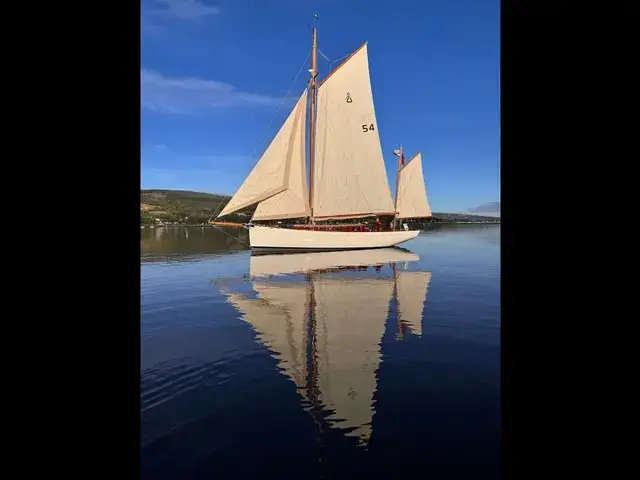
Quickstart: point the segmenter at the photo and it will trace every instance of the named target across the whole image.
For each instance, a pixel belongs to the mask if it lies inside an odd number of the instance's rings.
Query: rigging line
[[[332,62],[318,47],[317,50],[331,65]]]
[[[249,244],[248,244],[236,237],[235,237],[222,229],[216,225],[213,225],[213,227],[225,234],[229,236],[238,242],[250,248],[251,248]]]
[[[265,136],[271,127],[276,118],[278,114],[289,97],[289,95],[299,76],[306,64],[311,52],[307,52],[307,54],[303,62],[295,76],[294,79],[289,87],[278,108],[271,120],[269,124],[263,133],[258,143],[253,150],[247,162],[248,164],[252,160],[258,148],[262,143]],[[213,217],[219,212],[222,202],[220,202],[216,210],[209,219],[209,223]]]
[[[332,66],[333,64],[342,60],[352,55],[352,52],[330,62],[330,66],[329,71],[330,73],[332,70]]]
[[[329,62],[329,69],[328,73],[331,73],[333,64],[342,60],[348,57],[354,53],[352,52],[347,54],[339,58],[332,60],[330,60],[318,47],[317,50],[326,61]]]

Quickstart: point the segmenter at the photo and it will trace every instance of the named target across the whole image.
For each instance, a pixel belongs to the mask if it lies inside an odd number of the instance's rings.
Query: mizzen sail
[[[313,180],[313,213],[316,218],[356,217],[383,214],[393,214],[394,208],[385,168],[376,119],[369,72],[367,45],[364,44],[328,76],[318,87],[318,103]]]
[[[419,153],[400,170],[399,177],[397,201],[397,218],[420,218],[431,217],[432,213],[428,202],[422,167],[421,154]]]
[[[259,203],[253,218],[262,220],[274,218],[289,218],[307,216],[309,212],[305,174],[305,135],[307,92],[306,88],[293,110],[269,146],[251,172],[218,217],[230,214],[254,204]]]

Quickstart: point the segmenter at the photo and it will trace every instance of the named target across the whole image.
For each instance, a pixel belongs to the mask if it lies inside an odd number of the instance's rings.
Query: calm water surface
[[[212,228],[141,229],[141,475],[147,479],[277,478],[281,479],[354,478],[499,478],[500,467],[500,413],[499,226],[459,226],[426,233],[398,248],[357,252],[251,256],[243,244]]]

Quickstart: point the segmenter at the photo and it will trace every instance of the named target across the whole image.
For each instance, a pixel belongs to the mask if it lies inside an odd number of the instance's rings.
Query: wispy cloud
[[[490,216],[500,216],[500,202],[489,202],[478,206],[474,208],[469,209],[469,212],[472,213]]]
[[[143,18],[141,25],[141,34],[145,36],[157,36],[163,34],[165,31],[165,27],[152,22],[147,19]]]
[[[156,37],[165,35],[179,24],[189,24],[190,26],[196,24],[202,26],[207,24],[207,20],[215,16],[219,15],[220,11],[219,7],[205,4],[202,0],[150,0],[146,2],[143,1],[143,5],[141,15],[141,31],[142,35]]]
[[[161,16],[176,18],[189,21],[198,21],[210,16],[217,15],[220,11],[218,7],[209,5],[200,0],[157,0],[156,4],[160,4],[160,8],[154,9],[154,13]]]
[[[141,69],[141,88],[142,108],[154,111],[175,114],[197,114],[208,110],[229,107],[256,106],[273,106],[282,104],[284,98],[255,94],[241,91],[229,84],[217,81],[188,77],[169,77],[151,70]]]

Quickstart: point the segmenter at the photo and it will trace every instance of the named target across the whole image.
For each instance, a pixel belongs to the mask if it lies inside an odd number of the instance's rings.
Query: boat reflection
[[[377,389],[377,372],[381,363],[381,344],[392,299],[396,298],[397,328],[396,338],[402,338],[407,332],[421,335],[422,313],[431,272],[407,271],[396,267],[398,262],[403,262],[405,268],[420,257],[403,249],[391,248],[376,250],[259,256],[251,257],[251,280],[258,298],[251,298],[239,293],[226,293],[228,300],[257,333],[257,338],[278,361],[280,372],[294,382],[300,395],[321,428],[341,429],[346,436],[356,438],[359,445],[367,445],[371,437],[374,408],[374,395]],[[344,270],[361,270],[374,269],[375,276],[343,275]],[[305,273],[304,277],[272,278],[293,273]]]
[[[354,269],[381,266],[385,264],[404,262],[404,263],[413,262],[419,260],[419,256],[405,249],[397,248],[390,248],[328,252],[321,252],[250,256],[250,274],[252,278],[284,275],[289,274],[328,271],[339,269]]]

